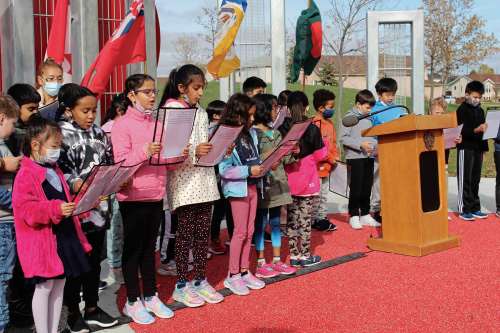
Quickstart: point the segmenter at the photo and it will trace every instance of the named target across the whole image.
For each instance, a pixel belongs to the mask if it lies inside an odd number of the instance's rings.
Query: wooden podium
[[[459,238],[448,234],[447,180],[446,178],[443,129],[458,126],[455,113],[438,116],[410,115],[373,127],[364,131],[362,136],[378,136],[378,150],[382,222],[382,238],[369,238],[368,245],[370,249],[413,256],[421,256],[459,246],[460,242]]]

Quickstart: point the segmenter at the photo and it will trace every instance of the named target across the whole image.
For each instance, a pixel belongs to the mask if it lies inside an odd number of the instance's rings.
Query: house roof
[[[495,84],[500,85],[500,74],[484,74],[472,73],[468,76],[473,80],[476,80],[482,82],[483,82],[489,79],[490,80],[495,83]]]

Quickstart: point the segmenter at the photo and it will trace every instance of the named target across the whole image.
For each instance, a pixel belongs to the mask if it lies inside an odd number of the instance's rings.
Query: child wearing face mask
[[[484,85],[478,81],[471,81],[466,85],[465,94],[465,100],[459,107],[456,112],[458,125],[463,124],[461,135],[463,140],[457,145],[457,167],[458,189],[458,202],[459,218],[468,221],[487,218],[488,214],[481,212],[481,205],[479,195],[479,187],[484,153],[488,151],[488,141],[482,139],[483,135],[487,128],[485,120],[485,113],[480,104],[483,95],[485,91]]]
[[[55,122],[33,115],[29,120],[23,149],[24,157],[21,163],[21,167],[15,180],[12,200],[14,211],[18,255],[24,275],[28,283],[35,286],[32,304],[32,310],[37,332],[57,333],[63,300],[63,292],[66,279],[76,279],[90,269],[85,253],[91,250],[77,217],[71,217],[76,204],[69,202],[71,198],[70,190],[62,172],[57,165],[62,139],[61,130]]]
[[[77,193],[94,166],[102,164],[113,164],[113,158],[111,145],[107,136],[103,130],[94,123],[97,110],[97,98],[90,90],[70,82],[62,87],[59,100],[59,114],[66,113],[72,115],[68,120],[59,122],[63,137],[60,157],[58,163],[73,194]],[[101,255],[104,244],[104,240],[110,217],[109,201],[107,198],[102,200],[98,207],[90,212],[88,217],[82,219],[82,228],[93,249],[87,256],[92,270],[77,279],[68,278],[65,289],[65,303],[69,309],[68,324],[71,330],[75,332],[88,329],[88,324],[93,324],[104,328],[116,325],[118,321],[98,307],[98,296],[100,277],[100,269]],[[83,290],[83,299],[85,303],[85,312],[83,318],[79,307],[81,290]]]
[[[127,294],[127,301],[122,312],[138,324],[152,324],[155,320],[151,313],[160,318],[170,318],[174,315],[172,311],[164,305],[158,296],[156,288],[155,271],[155,247],[160,225],[163,218],[163,199],[165,195],[167,167],[150,165],[146,161],[117,195],[123,222],[123,245],[122,268]],[[152,114],[157,93],[154,79],[150,75],[140,74],[133,74],[125,82],[125,94],[128,100],[127,112],[114,123],[111,136],[115,161],[124,161],[124,165],[137,165],[160,153],[162,148],[161,144],[152,140],[156,122]],[[142,277],[142,298],[139,283],[139,271]],[[187,157],[187,148],[184,153]]]
[[[47,58],[39,67],[36,79],[38,89],[41,99],[39,103],[39,107],[42,107],[52,103],[57,100],[59,90],[63,84],[64,77],[63,76],[63,69],[61,65],[56,62],[51,58]]]
[[[327,147],[328,154],[326,159],[318,163],[318,171],[321,181],[321,188],[319,196],[316,198],[315,205],[313,212],[313,225],[320,224],[329,225],[327,231],[335,231],[337,227],[327,219],[327,199],[329,191],[329,175],[339,157],[337,150],[335,127],[331,119],[335,113],[335,94],[329,90],[323,89],[319,89],[314,92],[313,97],[313,105],[316,111],[313,121],[314,124],[319,127],[324,142]]]
[[[198,307],[207,303],[220,303],[224,297],[212,287],[206,277],[207,256],[209,235],[212,215],[213,202],[220,198],[214,168],[198,167],[196,163],[197,159],[209,153],[212,147],[209,143],[209,124],[207,112],[199,106],[199,102],[202,96],[205,85],[205,77],[203,71],[194,65],[188,64],[171,71],[160,105],[167,107],[185,108],[190,107],[197,108],[192,134],[189,141],[190,145],[189,158],[175,170],[168,173],[167,194],[170,209],[177,215],[177,228],[175,242],[175,258],[178,278],[173,295],[173,299],[182,303],[189,307]],[[188,279],[188,269],[189,251],[192,247],[193,254],[194,278],[191,283]]]

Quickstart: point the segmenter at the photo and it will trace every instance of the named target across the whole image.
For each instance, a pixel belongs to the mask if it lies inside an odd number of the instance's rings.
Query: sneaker
[[[485,219],[488,218],[488,214],[484,213],[480,211],[475,211],[477,212],[473,212],[472,215],[473,217],[481,219]]]
[[[168,319],[173,317],[174,315],[173,311],[166,306],[159,298],[157,293],[153,296],[144,301],[144,305],[147,311],[154,314],[157,317],[163,319]]]
[[[197,287],[196,282],[192,282],[191,285],[194,290],[197,294],[200,297],[206,301],[207,303],[214,304],[222,302],[225,298],[211,286],[205,278],[204,281],[203,279]]]
[[[118,324],[118,320],[112,317],[107,313],[97,306],[94,311],[90,312],[85,312],[84,317],[85,322],[89,325],[95,325],[104,328],[108,328]]]
[[[171,260],[167,263],[161,263],[158,269],[157,270],[157,274],[164,276],[177,276],[176,264],[174,260]],[[189,264],[188,265],[188,272],[193,270],[193,265]]]
[[[290,259],[290,265],[294,267],[301,267],[300,260],[301,259]]]
[[[449,222],[450,221],[453,219],[449,216],[447,217]]]
[[[308,267],[316,265],[320,263],[321,261],[321,257],[316,255],[310,255],[309,257],[300,260],[300,265],[303,267]]]
[[[99,290],[101,291],[107,288],[108,287],[108,283],[106,281],[102,281],[102,279],[99,283]]]
[[[382,223],[382,217],[380,213],[381,212],[374,212],[373,218],[374,218],[377,222]]]
[[[90,329],[88,325],[84,320],[80,312],[76,312],[78,313],[71,314],[68,316],[67,321],[68,326],[71,333],[89,333]]]
[[[296,273],[297,269],[294,267],[292,267],[280,261],[276,263],[271,264],[274,271],[278,272],[282,275],[291,275]]]
[[[145,325],[151,324],[155,322],[155,318],[150,314],[144,306],[141,300],[138,298],[132,305],[127,301],[123,309],[123,314],[131,318],[135,323]]]
[[[249,271],[247,271],[247,274],[243,275],[242,275],[241,279],[245,282],[246,286],[250,289],[256,290],[261,289],[265,287],[265,282],[261,280],[256,277]]]
[[[500,218],[500,211],[497,211],[495,214],[496,217]]]
[[[361,225],[359,216],[353,216],[349,219],[349,223],[352,228],[353,229],[357,230],[362,229],[362,225]]]
[[[264,264],[257,267],[255,276],[259,278],[271,278],[280,275],[280,273],[276,271],[273,270],[273,265],[269,264]]]
[[[220,240],[212,240],[208,251],[215,255],[221,255],[225,253],[226,251],[226,247],[223,245],[222,245]]]
[[[364,226],[379,227],[382,225],[374,219],[370,214],[366,214],[368,215],[361,216],[359,219],[361,225]]]
[[[193,308],[203,306],[205,302],[195,291],[192,287],[190,283],[186,283],[186,285],[182,288],[178,288],[176,285],[173,295],[173,299],[187,306]]]
[[[473,221],[475,220],[475,216],[474,218],[473,214],[469,213],[461,213],[463,214],[459,214],[459,218],[466,221]]]
[[[233,294],[243,296],[247,295],[250,293],[249,289],[246,284],[242,279],[241,274],[236,274],[231,277],[227,277],[224,281],[224,286],[230,290]]]
[[[328,229],[325,231],[336,231],[338,229],[336,225],[330,222]]]

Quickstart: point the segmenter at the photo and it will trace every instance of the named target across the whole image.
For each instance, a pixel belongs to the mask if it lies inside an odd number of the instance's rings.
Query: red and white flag
[[[108,84],[110,76],[117,65],[123,65],[146,61],[146,45],[143,0],[135,0],[131,5],[130,10],[120,25],[114,32],[110,39],[106,43],[89,69],[82,80],[81,85],[85,86],[95,93],[100,94],[104,93]]]
[[[71,34],[71,23],[70,0],[58,0],[56,6],[53,17],[46,51],[45,59],[52,58],[63,67],[64,75],[64,82],[71,82],[72,70],[72,61],[70,40]]]

